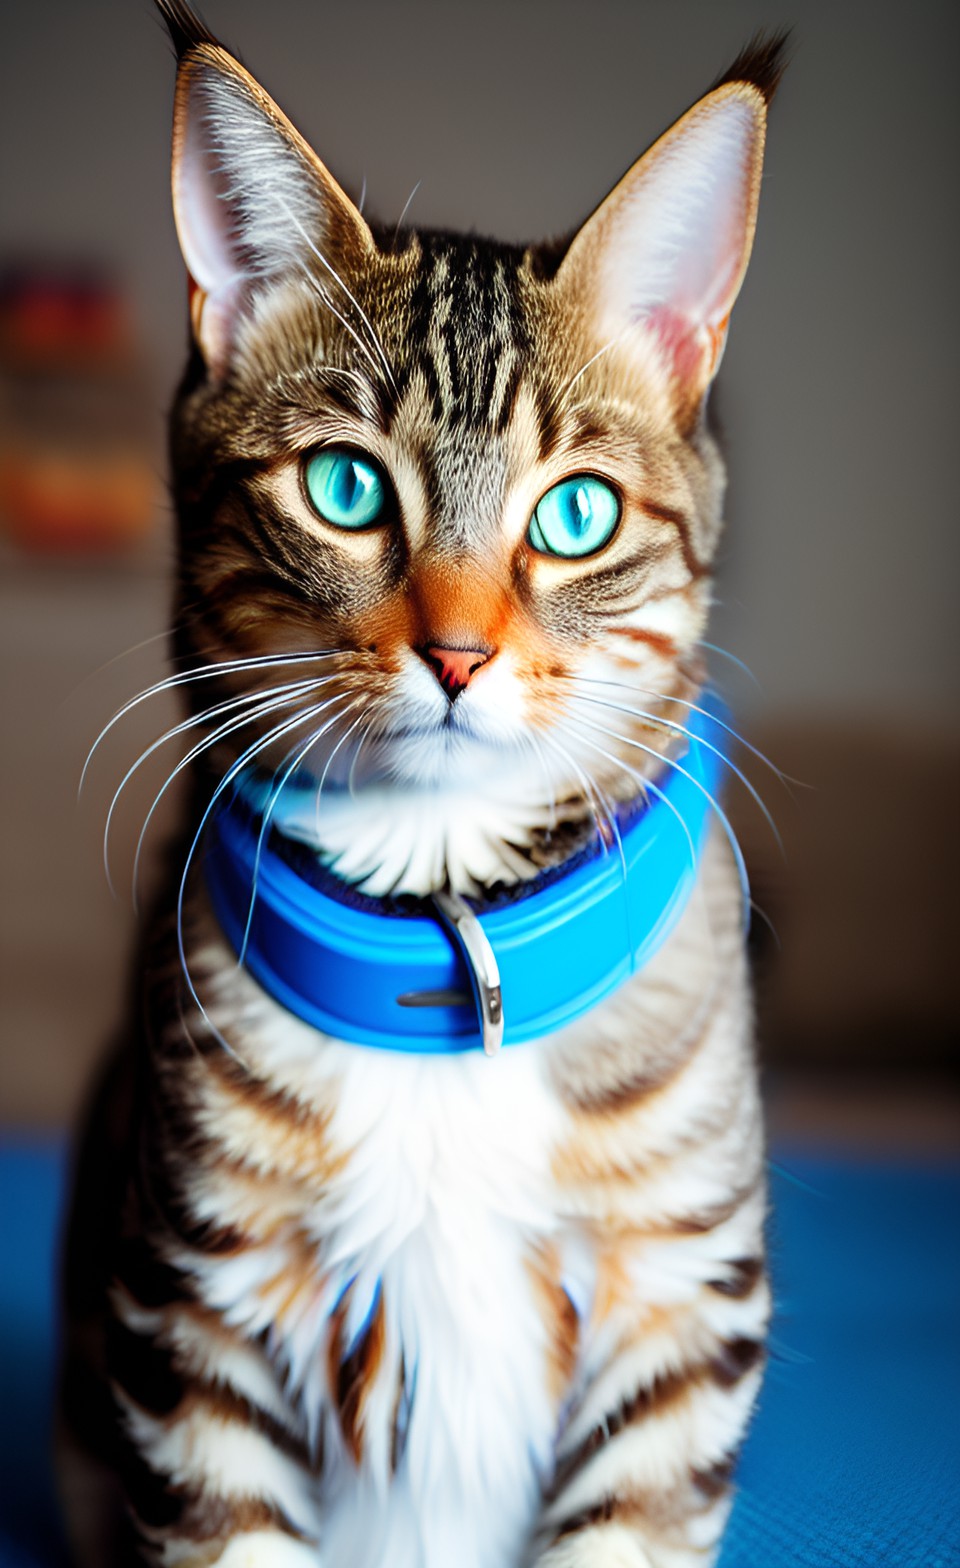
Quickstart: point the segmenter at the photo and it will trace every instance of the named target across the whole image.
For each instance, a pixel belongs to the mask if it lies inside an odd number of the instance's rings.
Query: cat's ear
[[[208,368],[220,375],[228,366],[237,325],[255,292],[270,283],[299,272],[325,282],[331,271],[373,247],[372,235],[359,212],[284,114],[248,72],[221,46],[182,0],[158,0],[178,55],[173,141],[172,183],[176,227],[190,279],[191,316],[195,338]]]
[[[729,318],[748,264],[755,227],[761,175],[767,108],[783,69],[783,36],[749,45],[722,79],[646,152],[575,235],[555,279],[587,313],[599,345],[629,340],[635,327],[651,332],[673,379],[678,402],[687,411],[698,409],[722,355]]]

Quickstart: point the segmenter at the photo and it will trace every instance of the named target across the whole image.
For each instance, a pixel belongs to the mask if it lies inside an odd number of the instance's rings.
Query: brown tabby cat
[[[760,1382],[770,1298],[763,1267],[764,1163],[736,858],[716,813],[688,893],[639,962],[627,918],[585,949],[625,950],[617,983],[556,1023],[510,1037],[513,997],[564,981],[534,922],[517,982],[498,986],[492,910],[522,913],[622,861],[623,895],[642,876],[623,851],[631,826],[664,801],[703,703],[701,657],[725,476],[704,408],[752,245],[768,102],[780,73],[781,42],[756,44],[635,166],[568,243],[535,248],[369,225],[271,99],[180,0],[159,0],[179,56],[172,173],[177,224],[190,281],[193,354],[172,415],[172,465],[181,536],[174,648],[195,792],[174,881],[145,932],[132,1037],[109,1074],[83,1148],[68,1264],[70,1327],[63,1383],[64,1490],[83,1561],[191,1568],[684,1568],[713,1561],[730,1507],[730,1475]],[[247,929],[228,933],[202,854],[219,812],[255,847],[254,882],[271,855],[298,887],[396,936],[438,911],[477,990],[484,1039],[421,1052],[318,1026],[339,975],[308,1009],[257,975]],[[365,1006],[381,960],[364,952],[348,1003]],[[472,1018],[468,995],[401,997]]]

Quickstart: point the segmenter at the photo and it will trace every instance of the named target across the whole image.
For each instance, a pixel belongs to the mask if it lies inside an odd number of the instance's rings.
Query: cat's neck
[[[324,787],[318,810],[316,787],[285,789],[271,816],[280,833],[307,845],[342,878],[372,896],[402,895],[425,896],[444,887],[465,895],[481,895],[496,884],[512,884],[535,876],[545,865],[559,862],[594,829],[588,806],[559,806],[544,781],[543,771],[530,763],[511,761],[510,766],[493,767],[484,777],[441,786],[401,787],[386,781],[367,782],[361,787]]]

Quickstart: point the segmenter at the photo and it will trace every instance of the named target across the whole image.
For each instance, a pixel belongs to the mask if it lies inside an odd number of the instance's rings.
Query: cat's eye
[[[363,529],[384,520],[388,498],[388,485],[382,471],[373,459],[358,451],[340,447],[329,447],[316,452],[307,458],[303,470],[305,490],[311,505],[323,519],[337,527],[349,530]]]
[[[619,520],[621,507],[617,493],[609,484],[593,475],[582,474],[573,476],[555,485],[545,493],[536,506],[527,531],[527,539],[534,548],[542,553],[569,558],[585,557],[597,551],[612,537]]]

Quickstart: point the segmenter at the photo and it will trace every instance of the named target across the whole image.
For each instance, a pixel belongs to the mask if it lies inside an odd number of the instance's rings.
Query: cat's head
[[[698,658],[721,519],[723,469],[703,411],[750,254],[758,199],[767,105],[779,74],[779,43],[756,45],[640,159],[567,243],[523,248],[444,233],[381,229],[367,221],[266,93],[178,0],[160,0],[179,52],[172,175],[177,226],[190,280],[193,359],[173,413],[173,467],[182,538],[178,655],[191,663],[239,661],[218,686],[218,759],[251,748],[246,771],[283,781],[280,821],[324,782],[315,839],[346,871],[377,891],[448,880],[467,889],[527,871],[564,850],[660,767],[700,679]],[[366,803],[395,803],[397,832],[412,808],[411,840],[436,830],[437,843],[411,872],[406,848],[350,854]],[[457,839],[466,813],[489,852]]]

